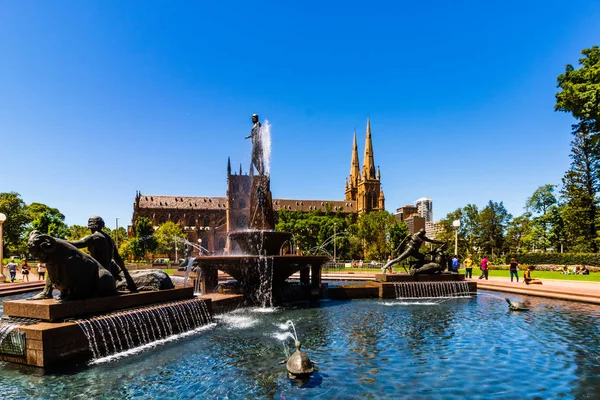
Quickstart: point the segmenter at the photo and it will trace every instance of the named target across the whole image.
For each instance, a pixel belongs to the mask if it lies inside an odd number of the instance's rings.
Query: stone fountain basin
[[[259,282],[260,274],[266,264],[272,268],[272,280],[274,285],[282,283],[293,274],[304,268],[311,266],[320,266],[329,260],[329,256],[317,255],[300,256],[294,255],[271,256],[245,255],[234,255],[230,256],[203,256],[196,259],[197,263],[202,266],[213,266],[223,271],[239,281],[243,281],[254,280]]]
[[[263,255],[272,256],[279,255],[282,247],[284,243],[292,238],[292,233],[286,232],[279,232],[263,230],[247,230],[249,231],[231,232],[228,237],[230,241],[234,242],[241,250],[244,254],[255,255]]]

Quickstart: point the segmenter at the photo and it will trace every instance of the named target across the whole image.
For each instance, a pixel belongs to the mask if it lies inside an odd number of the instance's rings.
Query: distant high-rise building
[[[428,198],[421,198],[416,200],[414,204],[418,211],[419,216],[424,218],[425,222],[429,222],[433,221],[432,199]]]
[[[435,222],[433,221],[429,222],[425,223],[426,236],[429,238],[435,239],[439,233],[443,231],[443,227],[441,223],[438,221]]]

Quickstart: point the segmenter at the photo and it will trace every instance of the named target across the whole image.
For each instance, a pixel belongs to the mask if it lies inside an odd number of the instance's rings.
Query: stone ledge
[[[412,275],[404,273],[395,273],[391,274],[375,274],[375,280],[379,282],[436,282],[457,281],[461,281],[465,280],[464,274],[455,274],[447,273],[428,275],[424,274],[418,275]]]
[[[126,293],[122,292],[116,296],[65,302],[59,302],[53,299],[33,300],[17,300],[4,302],[4,315],[11,317],[20,317],[38,319],[51,322],[97,314],[171,301],[193,298],[194,287],[187,287],[165,290],[134,293]]]

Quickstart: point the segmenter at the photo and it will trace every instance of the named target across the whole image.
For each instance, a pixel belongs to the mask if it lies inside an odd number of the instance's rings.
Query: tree
[[[156,250],[158,253],[170,255],[175,253],[176,243],[179,243],[178,248],[182,250],[182,243],[186,240],[186,236],[180,226],[172,221],[168,221],[160,225],[154,234],[157,241],[157,246]]]
[[[468,255],[479,250],[481,238],[480,230],[479,211],[477,206],[473,204],[468,204],[467,206],[458,209],[448,214],[445,218],[440,221],[442,228],[441,232],[437,234],[435,239],[450,243],[454,242],[456,232],[452,222],[458,219],[461,223],[458,229],[458,255],[464,258]]]
[[[335,247],[335,251],[338,259],[343,259],[352,258],[352,254],[355,249],[353,240],[349,237],[352,221],[346,218],[342,214],[327,210],[326,212],[320,211],[313,211],[306,213],[293,211],[293,212],[283,210],[278,212],[278,222],[276,226],[276,231],[287,232],[291,232],[294,236],[294,240],[295,244],[300,251],[306,253],[324,253],[333,256]]]
[[[558,84],[557,87],[561,89],[556,95],[556,101],[555,110],[558,111],[571,113],[575,119],[579,120],[579,127],[588,133],[592,134],[600,132],[600,49],[597,45],[590,48],[584,49],[581,52],[584,57],[579,59],[580,68],[576,69],[570,64],[567,65],[564,73],[558,76],[557,80]]]
[[[389,237],[388,233],[391,227],[398,223],[396,219],[391,213],[381,210],[360,215],[357,221],[358,229],[358,237],[363,241],[363,245],[365,249],[365,258],[368,260],[385,260],[391,252],[391,246],[388,242]]]
[[[596,194],[600,187],[599,173],[600,169],[600,150],[597,137],[592,135],[584,126],[578,126],[573,133],[574,138],[571,144],[571,163],[570,168],[565,174],[562,180],[563,186],[561,192],[564,203],[562,215],[565,229],[566,242],[571,251],[590,251],[594,252],[598,251],[596,225],[596,220],[598,213],[598,201]]]
[[[27,206],[26,210],[29,220],[31,221],[30,230],[36,230],[48,235],[63,239],[67,237],[68,233],[68,225],[64,222],[65,217],[58,209],[50,207],[44,204],[34,202]]]
[[[138,217],[135,229],[136,234],[135,238],[131,240],[131,253],[138,259],[143,259],[148,252],[153,252],[156,248],[158,244],[156,239],[154,236],[154,231],[150,219],[143,217]]]
[[[550,207],[557,204],[557,200],[554,194],[555,185],[550,184],[546,184],[541,186],[535,190],[531,197],[528,198],[526,202],[526,209],[530,212],[539,214],[544,215],[550,211]]]
[[[531,230],[531,214],[527,212],[522,215],[515,218],[508,224],[505,240],[507,246],[510,252],[522,253],[531,248],[529,239]]]
[[[3,245],[8,252],[15,252],[19,250],[23,250],[23,240],[26,230],[26,226],[30,221],[26,211],[26,205],[17,192],[9,192],[7,193],[0,193],[0,212],[6,215],[6,220],[3,224]]]
[[[539,187],[527,201],[525,206],[527,216],[531,219],[528,231],[524,236],[524,244],[528,245],[532,248],[540,249],[544,250],[550,247],[554,247],[558,246],[558,237],[555,227],[560,221],[560,216],[557,212],[558,208],[558,201],[554,193],[555,185],[547,184]]]
[[[75,224],[68,227],[66,238],[70,241],[75,241],[80,239],[86,236],[91,234],[91,233],[90,229],[86,226],[79,225]]]
[[[490,200],[487,206],[480,211],[479,218],[480,237],[478,239],[479,245],[483,251],[483,255],[497,255],[509,249],[505,245],[505,230],[512,217],[503,206],[503,202],[494,202]]]
[[[578,123],[572,126],[572,133],[575,137],[571,143],[572,151],[571,156],[572,162],[570,168],[565,174],[562,181],[563,185],[561,192],[564,202],[561,215],[564,226],[564,239],[570,251],[591,251],[596,252],[598,248],[596,226],[598,201],[596,195],[599,188],[599,177],[600,171],[598,138],[600,131],[600,49],[597,45],[581,51],[584,57],[579,59],[579,70],[568,64],[563,74],[559,75],[557,79],[559,91],[556,95],[555,111],[571,113]]]

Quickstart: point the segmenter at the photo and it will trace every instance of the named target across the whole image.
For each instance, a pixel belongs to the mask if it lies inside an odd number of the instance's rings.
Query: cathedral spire
[[[231,174],[231,166],[230,157],[228,157],[227,168],[227,173],[229,177]]]
[[[370,117],[369,117],[367,122],[366,139],[365,150],[364,154],[363,175],[368,179],[375,179],[375,170],[373,152],[372,140],[371,136]]]
[[[358,151],[356,135],[356,131],[355,130],[354,135],[351,164],[350,177],[350,187],[354,187],[354,188],[358,187],[358,183],[360,179],[360,169],[359,164]]]

